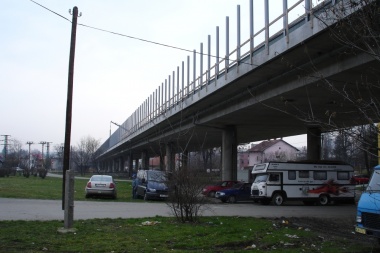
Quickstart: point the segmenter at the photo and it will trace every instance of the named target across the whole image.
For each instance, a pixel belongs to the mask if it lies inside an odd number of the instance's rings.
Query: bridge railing
[[[270,44],[279,39],[285,38],[285,43],[289,43],[289,36],[291,29],[295,30],[302,23],[309,22],[312,29],[313,27],[313,15],[315,10],[321,9],[326,6],[336,4],[334,0],[325,0],[317,6],[312,7],[313,2],[318,0],[297,0],[288,8],[288,0],[283,0],[283,9],[282,13],[271,21],[269,21],[269,0],[264,0],[264,13],[265,19],[263,28],[254,33],[253,0],[250,0],[250,34],[249,38],[241,43],[240,40],[240,6],[237,6],[237,21],[238,25],[237,34],[237,47],[229,53],[229,17],[226,17],[226,49],[225,56],[220,57],[219,53],[219,27],[216,28],[216,55],[212,56],[210,51],[211,45],[211,36],[208,37],[208,53],[203,53],[203,43],[200,44],[200,51],[193,50],[192,74],[190,71],[191,65],[190,60],[190,56],[187,57],[187,69],[182,61],[181,70],[177,66],[177,71],[173,71],[171,75],[151,94],[111,136],[100,148],[105,151],[121,143],[146,126],[160,118],[174,107],[182,104],[201,90],[211,84],[216,82],[223,77],[226,79],[230,69],[238,67],[242,64],[247,64],[254,66],[254,54],[265,49],[267,54],[269,53]],[[199,70],[200,74],[196,77],[197,63],[197,55],[200,55],[199,65]],[[203,57],[207,55],[207,68],[203,66]],[[211,56],[215,58],[215,63],[211,65]],[[289,18],[291,13],[294,18]],[[282,21],[282,25],[278,23]]]

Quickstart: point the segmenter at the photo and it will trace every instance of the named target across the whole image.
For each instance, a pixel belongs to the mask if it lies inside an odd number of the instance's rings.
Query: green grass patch
[[[259,252],[369,252],[370,248],[354,242],[347,241],[343,239],[331,241],[321,239],[316,233],[280,225],[274,225],[272,220],[242,217],[203,217],[198,224],[178,223],[173,218],[155,217],[148,219],[105,219],[79,220],[74,222],[75,233],[59,233],[58,228],[63,227],[63,223],[58,221],[0,221],[1,232],[0,237],[0,252],[244,252],[248,251]],[[147,220],[157,222],[153,225],[143,225]]]
[[[61,200],[62,198],[62,185],[63,181],[62,178],[49,177],[43,178],[31,176],[28,178],[21,176],[12,176],[8,177],[0,177],[0,197],[11,198],[40,199]],[[130,181],[120,181],[116,180],[118,195],[117,199],[112,201],[124,202],[137,201],[132,198],[132,186]],[[86,179],[77,179],[76,177],[74,185],[74,199],[77,201],[83,201],[87,200],[94,201],[109,201],[109,199],[103,198],[95,198],[85,199],[85,187],[88,180]]]

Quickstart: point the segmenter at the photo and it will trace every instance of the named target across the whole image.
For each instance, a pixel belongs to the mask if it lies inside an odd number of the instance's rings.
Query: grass
[[[259,252],[367,252],[373,250],[370,245],[343,237],[335,238],[327,236],[323,240],[318,233],[289,225],[285,225],[279,220],[262,219],[249,217],[202,217],[197,224],[179,223],[173,218],[158,217],[135,219],[102,219],[74,220],[75,233],[59,233],[58,229],[63,227],[63,221],[0,221],[0,252],[159,252],[244,252],[248,251]],[[27,178],[20,176],[5,178],[0,178],[0,197],[36,199],[61,199],[62,179],[48,177],[44,179],[37,177]],[[117,185],[118,189],[118,201],[125,202],[142,201],[131,199],[131,182],[119,181]],[[84,195],[85,179],[75,179],[75,200],[92,201],[116,201],[111,199],[85,199]],[[145,225],[146,221],[157,222],[153,225]]]
[[[11,176],[9,177],[0,177],[0,197],[13,198],[41,199],[62,200],[62,178],[49,177],[43,178],[31,176],[28,178],[21,176]],[[116,180],[116,182],[118,193],[118,198],[113,201],[124,202],[137,201],[132,198],[132,186],[130,181],[120,181]],[[74,188],[74,201],[108,201],[108,199],[103,199],[99,198],[95,199],[92,198],[88,199],[85,198],[85,186],[88,180],[86,179],[75,179]]]
[[[80,220],[75,222],[76,233],[57,233],[58,228],[63,226],[62,222],[56,221],[0,221],[1,232],[0,237],[0,252],[244,252],[248,250],[258,252],[368,252],[370,248],[362,248],[362,246],[343,239],[332,242],[324,242],[313,232],[281,225],[270,220],[242,217],[203,217],[198,224],[180,224],[169,218],[155,217],[148,220],[158,222],[154,225],[143,225],[148,219],[104,219]]]

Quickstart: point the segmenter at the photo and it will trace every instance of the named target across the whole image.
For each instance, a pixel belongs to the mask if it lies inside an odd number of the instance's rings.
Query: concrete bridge
[[[320,160],[320,136],[323,129],[316,122],[329,118],[335,125],[352,126],[364,123],[351,102],[338,96],[331,90],[324,88],[325,82],[333,82],[335,87],[360,84],[362,76],[378,80],[372,69],[379,69],[378,62],[366,54],[345,54],[346,47],[331,38],[330,30],[321,20],[343,1],[323,1],[317,6],[312,6],[312,0],[301,0],[288,7],[288,0],[282,0],[282,14],[273,20],[269,19],[270,10],[268,0],[264,0],[265,6],[263,10],[264,26],[261,30],[254,31],[253,0],[250,0],[249,21],[249,39],[241,40],[240,21],[240,7],[237,6],[237,28],[236,37],[231,38],[229,32],[229,17],[226,17],[225,55],[220,55],[219,27],[217,27],[213,51],[210,35],[206,47],[201,42],[199,51],[195,51],[174,71],[168,77],[119,127],[99,149],[98,163],[101,168],[124,168],[126,160],[130,169],[133,159],[142,159],[142,168],[148,168],[149,157],[158,156],[167,156],[166,170],[172,170],[174,165],[174,154],[183,154],[203,148],[222,147],[222,179],[235,179],[237,164],[237,144],[307,133],[308,159]],[[356,87],[362,99],[369,96],[365,87]],[[302,15],[291,18],[297,8],[303,11]],[[236,40],[237,48],[229,48],[230,40]]]

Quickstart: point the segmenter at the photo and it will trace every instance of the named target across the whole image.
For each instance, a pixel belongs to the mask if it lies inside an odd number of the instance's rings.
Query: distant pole
[[[4,151],[3,149],[4,157],[4,161],[6,160],[8,151],[8,147],[9,143],[8,142],[8,138],[12,135],[2,135],[0,136],[4,136]]]
[[[68,81],[67,106],[66,111],[66,127],[65,132],[64,155],[63,169],[62,198],[62,211],[65,207],[65,189],[66,171],[69,170],[70,158],[70,150],[71,130],[72,108],[73,85],[74,69],[75,49],[76,35],[77,21],[78,13],[78,9],[76,6],[73,8],[72,29],[71,37],[70,52],[69,64]]]
[[[32,141],[28,141],[27,143],[29,147],[29,154],[28,165],[28,169],[27,173],[29,174],[29,172],[31,168],[30,157],[30,153],[31,145],[34,144]]]

